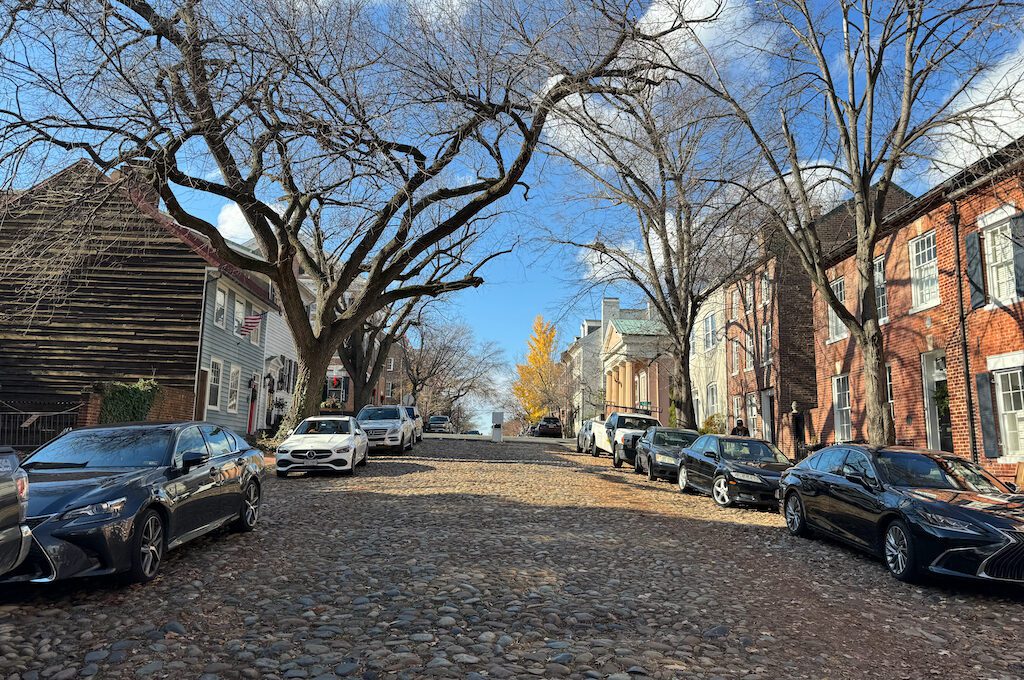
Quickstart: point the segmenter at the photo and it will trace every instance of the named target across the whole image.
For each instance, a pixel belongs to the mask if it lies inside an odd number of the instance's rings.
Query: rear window
[[[441,423],[449,421],[448,420],[448,418],[444,416],[434,416],[430,417],[429,422]]]

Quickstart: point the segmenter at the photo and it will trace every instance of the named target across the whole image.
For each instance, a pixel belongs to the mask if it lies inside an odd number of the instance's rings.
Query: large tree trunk
[[[858,249],[856,259],[862,330],[854,329],[853,334],[856,346],[861,352],[864,364],[863,375],[864,380],[865,422],[868,443],[873,446],[891,445],[895,443],[894,425],[889,407],[886,387],[887,375],[882,333],[878,319],[877,299],[875,293],[873,248],[868,245]]]
[[[304,419],[319,414],[327,371],[336,349],[328,342],[315,342],[303,347],[297,348],[298,362],[297,380],[291,405],[280,425],[279,434],[284,433],[294,428]]]
[[[678,347],[673,350],[673,371],[670,386],[670,400],[674,410],[676,421],[673,425],[690,429],[698,429],[699,425],[696,421],[693,405],[691,379],[688,360],[689,352],[689,347],[687,342],[685,347]]]

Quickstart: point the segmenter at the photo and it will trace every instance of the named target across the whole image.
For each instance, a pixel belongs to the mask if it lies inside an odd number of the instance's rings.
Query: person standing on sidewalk
[[[749,437],[750,433],[748,429],[745,425],[743,419],[737,419],[736,424],[732,430],[730,434],[736,436],[740,436]]]

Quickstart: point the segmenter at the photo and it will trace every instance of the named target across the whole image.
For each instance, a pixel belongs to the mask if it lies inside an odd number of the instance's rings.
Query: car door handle
[[[216,467],[211,467],[209,471],[209,475],[215,479],[218,475],[218,468]]]

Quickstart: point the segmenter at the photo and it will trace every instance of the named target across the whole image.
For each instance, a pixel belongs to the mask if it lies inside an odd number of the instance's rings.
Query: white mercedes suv
[[[386,448],[396,452],[412,449],[415,439],[415,427],[414,422],[408,415],[404,407],[394,405],[384,405],[380,406],[366,406],[361,409],[356,417],[362,429],[366,431],[371,449]]]
[[[290,472],[332,471],[354,473],[357,465],[365,465],[368,459],[368,437],[354,418],[347,416],[322,416],[308,418],[300,423],[279,446],[276,452],[276,471],[278,477],[285,477]]]

